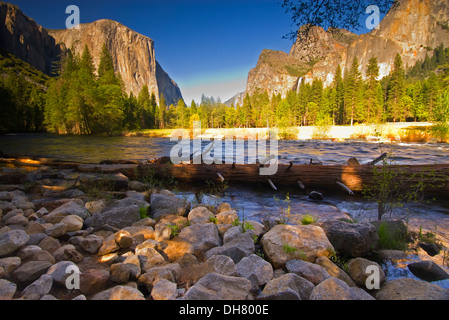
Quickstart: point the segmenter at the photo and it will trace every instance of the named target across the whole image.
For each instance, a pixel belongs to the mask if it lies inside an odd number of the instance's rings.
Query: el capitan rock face
[[[167,101],[167,104],[176,103],[182,98],[181,91],[177,85],[165,72],[156,60],[156,57],[153,40],[132,30],[121,24],[115,21],[103,19],[87,24],[81,24],[79,29],[52,30],[48,32],[56,39],[57,43],[62,43],[69,49],[73,49],[80,54],[87,45],[94,59],[94,64],[98,67],[100,60],[102,47],[105,43],[112,56],[115,68],[120,74],[124,83],[126,93],[133,92],[136,96],[145,84],[148,85],[149,91],[155,93],[157,98],[162,93]]]
[[[136,97],[144,85],[148,86],[150,93],[154,92],[158,101],[161,94],[163,94],[168,105],[177,103],[182,97],[179,87],[169,76],[156,61],[156,57],[153,40],[132,30],[117,22],[110,20],[102,20],[80,25],[80,29],[47,30],[25,15],[20,9],[13,5],[0,2],[0,49],[12,54],[28,63],[37,69],[51,76],[54,63],[68,50],[73,48],[77,53],[81,53],[86,45],[87,45],[93,57],[95,66],[98,67],[100,60],[102,47],[105,43],[111,54],[116,71],[120,74],[123,81],[125,90],[128,94],[132,91]]]
[[[428,54],[432,54],[431,50],[442,44],[449,47],[449,3],[445,0],[399,0],[398,4],[392,8],[381,22],[378,28],[369,33],[358,36],[346,30],[335,29],[326,31],[319,27],[312,27],[307,40],[302,43],[296,42],[288,55],[284,55],[284,64],[290,64],[293,58],[295,63],[309,64],[309,70],[298,77],[289,78],[289,82],[275,80],[285,78],[286,73],[273,68],[267,72],[260,59],[256,68],[250,71],[248,78],[247,92],[251,94],[257,87],[270,93],[281,93],[284,97],[289,90],[297,90],[301,79],[307,83],[316,78],[323,80],[325,86],[332,84],[337,66],[340,65],[343,73],[350,67],[356,56],[358,60],[364,77],[369,59],[376,56],[380,67],[380,78],[388,76],[393,68],[395,56],[399,53],[403,60],[405,66],[411,67]],[[267,78],[273,80],[269,82],[260,81]]]

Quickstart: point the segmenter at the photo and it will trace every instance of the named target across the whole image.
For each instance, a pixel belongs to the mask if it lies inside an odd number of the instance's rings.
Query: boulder
[[[85,207],[92,215],[100,213],[105,209],[107,205],[105,200],[101,199],[101,200],[90,201],[85,204]]]
[[[350,276],[355,282],[359,287],[365,287],[367,278],[373,274],[367,269],[370,267],[375,267],[379,272],[379,284],[383,283],[386,278],[385,274],[380,265],[375,262],[362,258],[351,259],[348,263],[348,272]]]
[[[135,265],[136,264],[128,263],[117,263],[110,266],[110,277],[112,281],[118,283],[122,284],[126,283],[130,280],[137,280],[140,275],[141,271],[140,267]]]
[[[82,248],[82,249],[91,254],[96,254],[99,250],[99,249],[102,245],[102,241],[98,236],[94,235],[89,235],[83,239],[80,243],[80,245]]]
[[[364,291],[359,288],[355,287],[349,287],[347,283],[341,280],[334,277],[332,277],[325,280],[315,287],[312,291],[310,296],[310,300],[375,300],[374,298]]]
[[[3,300],[12,300],[15,294],[17,289],[17,285],[9,281],[4,279],[0,279],[0,301]]]
[[[241,234],[237,237],[227,242],[221,246],[215,247],[211,249],[206,252],[206,260],[214,255],[224,255],[229,257],[235,262],[233,263],[238,263],[242,258],[247,257],[251,255],[255,252],[255,248],[254,241],[252,237],[253,233],[247,232],[248,233]]]
[[[223,275],[232,276],[238,276],[242,274],[238,270],[235,263],[230,257],[223,255],[214,255],[205,261],[202,267],[205,276],[208,273],[215,273]]]
[[[288,273],[271,280],[267,283],[262,291],[257,298],[259,300],[308,300],[311,293],[314,287],[313,283],[295,274],[291,273]]]
[[[322,227],[324,230],[327,237],[336,251],[344,256],[353,257],[361,257],[369,255],[378,246],[379,238],[375,227],[370,223],[353,223],[337,220],[331,220],[323,222]]]
[[[273,270],[272,265],[260,257],[254,254],[245,257],[238,263],[236,265],[238,272],[241,276],[250,280],[253,286],[254,291],[258,291],[260,286],[262,286],[269,282],[273,277]]]
[[[62,220],[57,221],[58,217],[63,217],[71,215],[76,215],[80,217],[84,220],[88,218],[90,215],[89,211],[85,208],[83,202],[80,200],[72,200],[58,207],[52,211],[48,214],[43,217],[48,222],[55,223],[50,220],[55,219],[58,223]]]
[[[192,287],[187,291],[182,300],[247,300],[250,295],[250,291],[252,287],[251,283],[248,279],[240,277],[236,277],[221,275],[214,273],[210,273],[203,277]]]
[[[371,224],[374,225],[378,234],[383,233],[382,237],[386,244],[380,243],[380,246],[384,245],[389,245],[397,243],[401,244],[406,242],[407,238],[408,230],[406,224],[401,220],[384,220],[380,221],[378,220],[376,221],[372,221]],[[397,249],[393,248],[385,247],[385,249]]]
[[[407,278],[401,278],[394,280],[385,282],[375,294],[375,298],[378,300],[449,300],[449,289],[442,288],[441,286],[423,281]]]
[[[262,237],[261,242],[263,249],[265,255],[272,264],[275,269],[284,267],[287,261],[299,258],[311,262],[315,261],[318,257],[325,256],[329,256],[333,250],[332,244],[329,241],[321,227],[310,225],[276,225]]]
[[[31,261],[21,265],[13,273],[14,278],[21,282],[26,284],[31,283],[36,280],[40,277],[47,272],[47,270],[53,265],[47,261]]]
[[[209,223],[204,224],[195,224],[187,227],[183,229],[178,236],[178,241],[185,242],[187,243],[189,247],[185,253],[192,253],[198,256],[202,256],[204,253],[212,248],[217,247],[221,245],[221,241],[216,225]]]
[[[419,245],[428,255],[433,257],[434,256],[439,254],[441,250],[440,246],[439,248],[435,243],[420,243]]]
[[[140,208],[144,207],[148,207],[149,205],[146,201],[142,201],[131,198],[124,198],[126,199],[119,200],[114,203],[106,208],[100,213],[95,214],[90,218],[85,221],[86,225],[96,228],[105,225],[109,225],[121,229],[131,226],[134,223],[140,220]]]
[[[4,276],[2,277],[8,278],[12,273],[12,272],[20,266],[22,262],[20,258],[18,257],[6,257],[8,258],[4,258],[0,259],[0,268],[3,268]]]
[[[29,240],[29,235],[25,231],[21,230],[11,230],[0,234],[0,257],[7,256],[26,244]]]
[[[69,261],[61,261],[53,265],[48,269],[47,274],[51,276],[55,284],[60,285],[58,286],[66,287],[66,281],[68,277],[74,274],[74,271],[78,270],[79,271],[78,267],[73,262]]]
[[[50,293],[50,291],[53,285],[53,280],[52,276],[47,274],[43,274],[41,277],[25,288],[22,293],[22,297],[25,299],[30,299],[37,300],[41,298],[43,296]]]
[[[83,227],[84,221],[80,216],[74,215],[70,215],[65,217],[61,220],[61,223],[66,225],[66,232],[73,232],[81,230]]]
[[[449,274],[443,269],[434,262],[432,261],[420,261],[418,262],[410,263],[408,266],[409,270],[416,276],[421,279],[429,282],[438,281],[449,279]]]
[[[90,269],[83,272],[80,277],[80,291],[85,295],[91,295],[99,292],[105,289],[108,283],[109,277],[109,272],[104,270]]]
[[[164,279],[169,281],[175,283],[177,282],[181,274],[181,266],[177,263],[170,264],[165,264],[167,265],[153,267],[149,269],[143,274],[138,279],[139,283],[144,284],[150,292],[155,284]]]
[[[237,211],[233,210],[229,210],[231,211],[227,211],[221,212],[216,215],[217,223],[220,224],[231,224],[235,221],[239,219],[239,217],[237,213]]]
[[[200,206],[193,209],[188,215],[188,219],[190,222],[190,224],[203,223],[211,223],[213,218],[215,217],[214,214],[205,207]]]
[[[323,256],[323,257],[318,258],[315,262],[316,264],[321,266],[327,271],[330,276],[337,278],[345,282],[351,287],[355,287],[357,285],[356,284],[347,273],[340,268],[328,258]]]
[[[150,217],[157,221],[161,218],[166,215],[172,215],[185,216],[189,212],[191,207],[191,203],[184,199],[179,198],[173,195],[164,193],[158,193],[152,192],[150,199],[151,208],[150,206]]]
[[[306,279],[313,283],[315,286],[327,279],[331,277],[327,271],[322,267],[320,265],[300,260],[291,260],[286,263],[286,268],[289,273],[293,273]]]
[[[217,214],[219,214],[223,212],[231,211],[232,209],[231,205],[225,202],[224,202],[220,204],[216,211]]]
[[[153,287],[151,291],[151,295],[154,301],[155,300],[174,300],[176,299],[178,294],[177,289],[177,285],[174,283],[165,279],[162,279],[156,283]]]
[[[145,300],[145,298],[143,294],[138,289],[128,286],[115,286],[110,293],[109,301],[110,300],[130,300],[134,301],[139,300]]]
[[[67,229],[67,225],[63,223],[57,223],[46,228],[45,231],[46,234],[51,237],[56,238],[62,237],[66,233]]]

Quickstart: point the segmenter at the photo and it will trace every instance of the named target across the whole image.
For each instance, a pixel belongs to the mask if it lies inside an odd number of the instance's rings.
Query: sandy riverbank
[[[432,139],[425,134],[428,128],[434,124],[426,122],[427,123],[392,123],[369,125],[341,126],[315,126],[293,127],[282,129],[271,129],[277,131],[279,139],[301,140],[324,139],[338,140],[340,141],[352,139],[400,141],[407,137],[411,137],[407,133],[414,129],[420,129],[415,131],[422,132],[414,138],[423,139]],[[201,135],[202,138],[211,138],[231,136],[241,139],[246,139],[250,137],[254,137],[267,134],[267,128],[214,128],[204,130]],[[125,136],[144,136],[170,138],[178,129],[163,129],[161,130],[145,130],[134,132],[126,133]]]

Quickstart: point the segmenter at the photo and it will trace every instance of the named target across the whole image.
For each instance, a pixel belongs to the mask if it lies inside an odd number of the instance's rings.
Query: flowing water
[[[347,196],[340,193],[336,195],[326,195],[325,200],[321,202],[313,202],[300,190],[279,189],[276,193],[267,184],[250,187],[230,185],[224,194],[219,197],[204,195],[198,200],[198,194],[202,189],[195,186],[178,190],[177,194],[194,202],[202,201],[214,204],[225,201],[238,210],[240,216],[245,219],[261,221],[266,218],[282,219],[287,217],[299,219],[305,215],[312,215],[322,220],[338,217],[351,217],[359,221],[368,221],[377,219],[377,204],[367,202],[360,198]],[[130,137],[99,137],[59,136],[46,134],[0,135],[0,149],[4,154],[54,158],[89,163],[97,163],[103,160],[144,160],[170,155],[170,151],[176,143],[164,138]],[[307,141],[289,140],[291,141],[279,141],[279,163],[309,163],[311,159],[315,162],[321,162],[325,165],[345,164],[349,158],[355,157],[362,163],[373,160],[386,151],[392,154],[395,164],[434,164],[449,163],[449,145],[429,143],[404,143],[388,144],[375,142],[357,141],[336,142],[311,140]],[[449,200],[442,199],[435,203],[413,203],[407,204],[396,211],[393,218],[400,218],[407,222],[409,229],[436,233],[439,239],[449,248]],[[414,277],[405,266],[385,264],[389,279],[400,277]],[[449,281],[441,281],[440,285],[449,289]],[[418,254],[410,259],[429,259]],[[209,142],[203,142],[204,149]]]

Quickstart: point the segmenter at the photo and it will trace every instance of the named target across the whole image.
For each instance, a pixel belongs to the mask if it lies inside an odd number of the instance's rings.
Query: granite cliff
[[[57,43],[63,45],[67,48],[79,53],[83,51],[84,47],[87,45],[93,56],[95,65],[98,66],[100,60],[102,47],[105,43],[111,54],[116,71],[119,72],[124,83],[126,92],[133,92],[136,96],[143,86],[147,85],[150,92],[155,92],[157,97],[163,94],[168,104],[177,103],[182,97],[180,89],[177,85],[162,68],[157,61],[153,40],[132,30],[121,24],[115,21],[105,19],[86,24],[81,24],[79,29],[50,30],[49,34],[55,38]]]
[[[109,20],[101,20],[86,24],[81,24],[79,29],[47,30],[28,17],[16,6],[0,2],[0,49],[12,54],[28,63],[37,69],[51,75],[54,62],[58,61],[67,50],[73,49],[80,54],[87,45],[94,59],[94,64],[98,67],[101,55],[102,45],[106,44],[112,56],[115,68],[122,78],[126,93],[133,92],[136,96],[144,85],[148,86],[150,93],[154,92],[158,100],[162,93],[168,105],[177,103],[182,97],[179,87],[162,68],[157,61],[153,40],[132,30],[117,22]]]
[[[449,3],[445,0],[399,0],[397,5],[392,8],[381,22],[378,28],[366,34],[356,35],[348,31],[339,29],[330,29],[326,31],[320,27],[312,27],[305,42],[296,41],[289,54],[267,50],[263,51],[255,68],[248,73],[247,92],[251,94],[257,89],[267,90],[269,94],[281,93],[284,97],[289,90],[297,90],[300,79],[309,82],[316,78],[322,79],[326,86],[332,83],[337,65],[341,66],[343,73],[350,67],[356,56],[361,66],[366,66],[371,57],[377,57],[380,68],[380,78],[388,76],[392,70],[395,56],[399,53],[402,57],[405,66],[411,67],[428,54],[432,55],[432,50],[442,43],[447,47],[449,43]],[[299,75],[290,73],[285,71],[299,65],[303,67]],[[285,66],[282,68],[272,68],[273,60],[277,60],[276,64]],[[266,61],[267,52],[271,52],[273,59]],[[365,76],[365,67],[361,67],[361,73]]]
[[[35,68],[47,74],[51,74],[53,63],[58,60],[61,53],[61,48],[55,44],[55,40],[42,26],[38,25],[35,21],[23,14],[21,10],[16,6],[0,2],[0,49],[15,56],[31,65]]]

